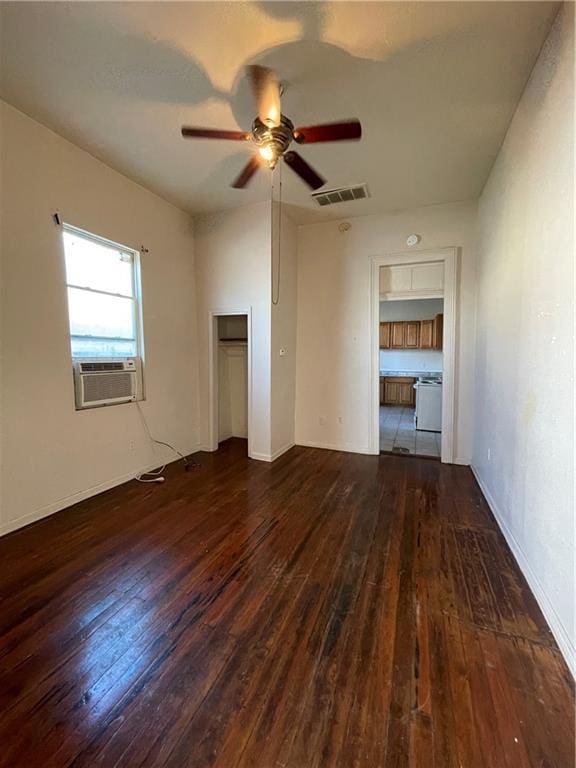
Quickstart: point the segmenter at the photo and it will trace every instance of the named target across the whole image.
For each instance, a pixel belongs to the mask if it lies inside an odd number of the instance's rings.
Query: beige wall
[[[209,313],[250,309],[252,314],[251,333],[251,367],[252,385],[250,435],[250,453],[253,458],[270,461],[294,443],[294,414],[296,310],[296,227],[284,213],[280,230],[278,226],[278,208],[274,206],[275,217],[273,222],[271,204],[267,202],[216,214],[197,217],[195,229],[195,247],[197,280],[202,444],[209,448]],[[278,304],[272,306],[272,265],[274,261],[275,298],[277,271],[280,264],[280,290]],[[280,263],[278,258],[279,237],[282,243]],[[286,356],[280,356],[280,348],[286,349]]]
[[[530,79],[484,191],[479,206],[479,260],[476,422],[473,466],[487,497],[569,663],[575,671],[574,588],[575,521],[574,516],[574,69],[573,5],[567,5],[556,21]]]
[[[152,431],[158,438],[173,443],[182,453],[194,450],[197,444],[197,391],[192,224],[188,216],[4,103],[1,107],[1,153],[2,360],[1,381],[2,411],[2,486],[0,532],[16,528],[131,477],[156,459],[134,404],[75,412],[61,231],[52,220],[53,211],[60,211],[65,221],[139,250],[141,243],[150,251],[141,258],[147,401],[143,405]],[[158,454],[172,460],[172,454]]]
[[[209,448],[209,402],[210,370],[209,347],[209,313],[251,310],[252,319],[251,352],[252,387],[250,435],[251,453],[255,458],[269,458],[271,451],[271,427],[270,423],[271,391],[270,353],[271,345],[271,272],[271,205],[266,202],[221,213],[198,217],[195,222],[195,250],[198,323],[201,444]]]
[[[295,434],[296,339],[297,287],[297,228],[288,216],[283,212],[281,227],[279,227],[279,208],[274,204],[274,236],[273,240],[274,268],[274,300],[278,302],[272,305],[271,393],[272,420],[271,425],[271,453],[273,457],[278,456],[294,444]],[[286,355],[280,356],[280,350],[284,350]]]
[[[459,203],[350,219],[351,229],[344,233],[339,231],[337,222],[310,225],[299,228],[298,269],[298,316],[296,410],[296,443],[369,453],[371,429],[370,257],[407,250],[406,237],[414,232],[422,236],[420,246],[423,250],[455,245],[461,250],[458,276],[455,457],[458,462],[469,463],[472,446],[473,377],[472,371],[474,356],[476,203]]]

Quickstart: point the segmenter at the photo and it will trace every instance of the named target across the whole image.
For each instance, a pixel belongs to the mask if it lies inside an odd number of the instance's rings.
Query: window
[[[135,356],[139,355],[138,256],[137,252],[64,224],[63,234],[66,268],[71,348],[73,358],[100,357],[120,357]]]

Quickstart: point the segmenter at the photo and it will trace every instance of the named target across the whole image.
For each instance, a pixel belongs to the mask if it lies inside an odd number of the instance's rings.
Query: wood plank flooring
[[[201,467],[186,474],[180,465],[170,465],[164,486],[127,484],[0,539],[1,588],[0,663],[0,766],[31,768],[169,766],[179,768],[574,768],[574,694],[571,678],[550,633],[468,469],[415,458],[363,456],[296,447],[272,465],[247,460],[243,441],[231,440],[216,454],[199,454]]]

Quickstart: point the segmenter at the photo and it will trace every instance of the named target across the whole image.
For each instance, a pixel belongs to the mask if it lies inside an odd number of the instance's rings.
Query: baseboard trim
[[[290,442],[278,449],[274,453],[270,454],[257,453],[253,452],[250,454],[250,458],[255,460],[267,462],[272,462],[274,461],[293,447],[294,447],[295,443],[294,442]]]
[[[518,542],[506,522],[504,517],[482,478],[477,468],[471,463],[471,469],[478,484],[509,546],[520,569],[525,577],[532,592],[543,614],[573,677],[576,679],[576,650],[566,628],[558,615],[554,606]]]
[[[86,489],[61,498],[14,520],[9,521],[0,525],[0,537],[43,519],[80,502],[135,479],[139,475],[147,472],[160,466],[157,458],[155,461],[132,472],[126,473],[104,482],[97,484]],[[188,455],[194,453],[201,448],[195,447]],[[176,458],[166,464],[174,463],[181,460]]]
[[[134,479],[137,475],[151,470],[158,466],[158,460],[154,463],[146,466],[138,471],[124,474],[116,477],[108,481],[95,485],[89,488],[61,498],[53,502],[16,519],[3,524],[0,528],[0,536],[14,531],[45,518],[75,504],[104,492]]]
[[[296,445],[304,447],[316,448],[341,452],[362,454],[367,455],[379,455],[374,453],[370,447],[357,447],[351,444],[340,444],[326,443],[311,441],[296,440]]]
[[[275,451],[272,455],[272,462],[278,458],[285,453],[295,446],[294,441],[291,441]]]

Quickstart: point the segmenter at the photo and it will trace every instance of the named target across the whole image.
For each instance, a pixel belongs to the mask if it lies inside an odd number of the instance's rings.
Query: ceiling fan
[[[205,138],[252,142],[257,151],[248,162],[231,186],[240,189],[244,188],[258,169],[263,160],[273,170],[281,158],[311,189],[319,189],[326,181],[294,150],[287,151],[291,143],[304,144],[360,139],[362,132],[360,122],[356,119],[340,122],[295,128],[291,120],[281,113],[281,87],[275,72],[269,68],[254,65],[247,68],[258,109],[258,116],[255,118],[250,132],[202,128],[182,126],[182,135],[186,138]]]

